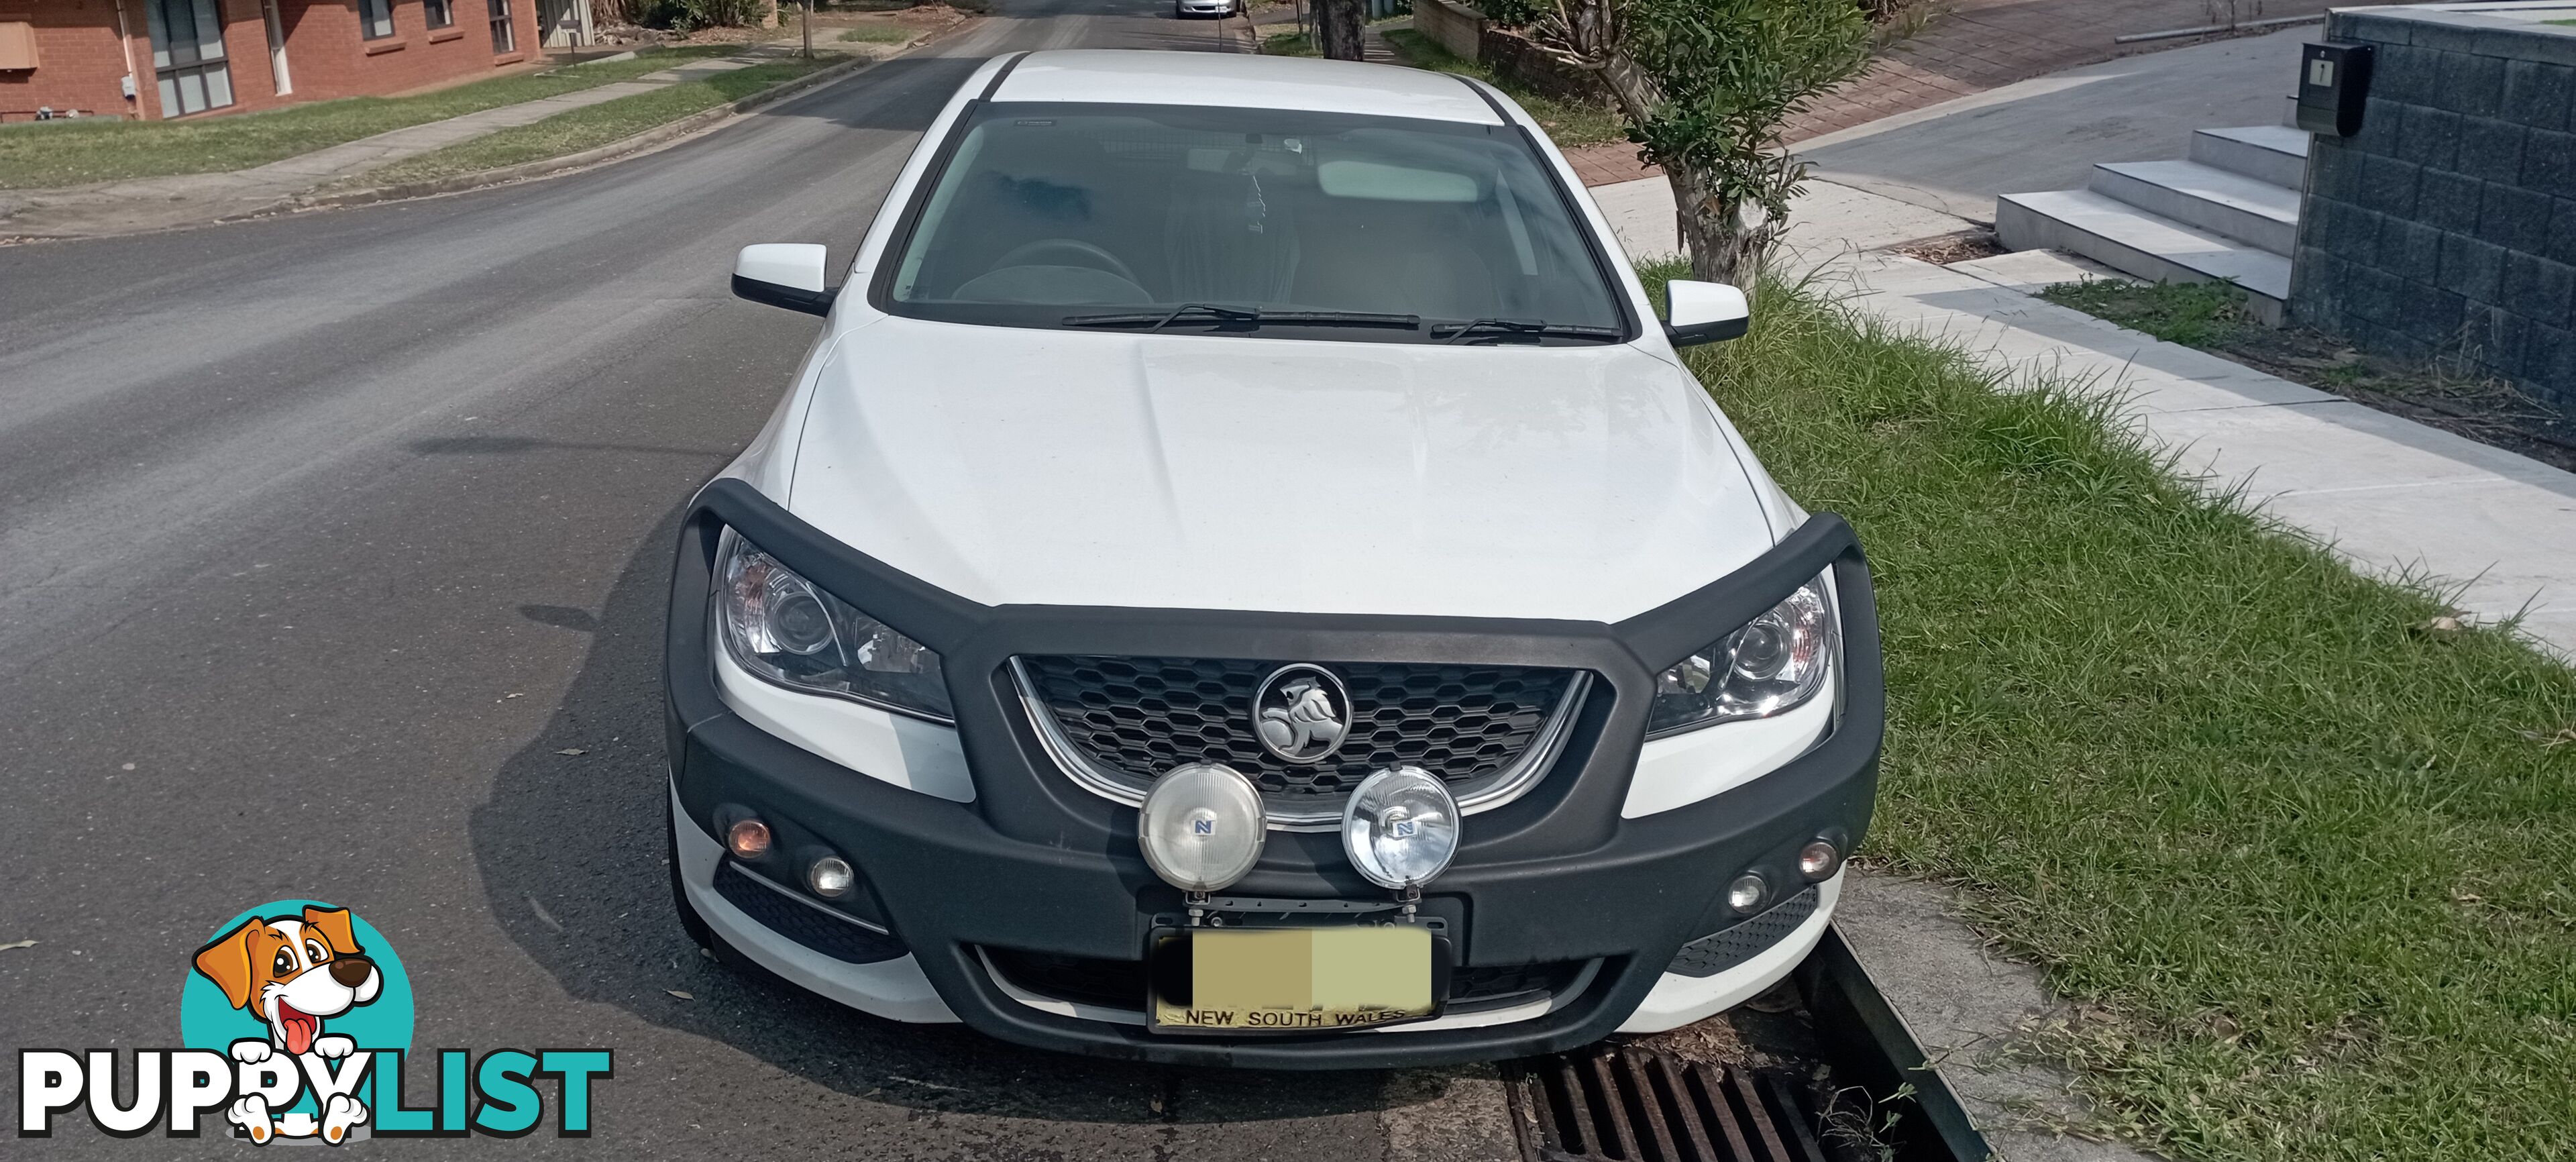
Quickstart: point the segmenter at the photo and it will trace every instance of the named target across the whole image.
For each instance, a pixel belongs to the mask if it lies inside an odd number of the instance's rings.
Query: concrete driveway
[[[1810,139],[1796,148],[1815,165],[1815,177],[1989,224],[1997,194],[2081,187],[2095,162],[2182,157],[2193,129],[2277,123],[2295,86],[2299,46],[2322,35],[2320,26],[2304,26],[2266,35],[2133,56],[2028,80]]]

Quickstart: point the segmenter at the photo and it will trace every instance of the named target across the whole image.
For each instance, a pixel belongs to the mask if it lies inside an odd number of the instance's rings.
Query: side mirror
[[[785,243],[749,245],[740,250],[731,280],[732,293],[746,300],[817,315],[827,315],[838,292],[825,287],[826,246],[815,244]]]
[[[1732,285],[1686,280],[1672,280],[1667,283],[1667,319],[1665,327],[1668,342],[1677,347],[1734,339],[1748,333],[1750,314],[1749,303],[1742,290]]]

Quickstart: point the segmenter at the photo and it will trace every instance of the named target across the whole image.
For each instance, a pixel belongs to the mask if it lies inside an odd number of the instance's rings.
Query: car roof
[[[991,98],[996,101],[1133,103],[1280,109],[1397,116],[1492,125],[1505,123],[1480,93],[1455,76],[1391,65],[1245,54],[1146,50],[1064,50],[1034,52],[1016,62]]]

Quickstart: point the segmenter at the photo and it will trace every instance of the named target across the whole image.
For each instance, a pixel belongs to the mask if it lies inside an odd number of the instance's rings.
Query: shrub
[[[757,23],[768,9],[764,0],[626,0],[632,19],[639,25],[685,33],[694,29],[710,27],[739,27]]]
[[[1807,163],[1787,152],[1781,128],[1819,94],[1864,69],[1874,42],[1871,25],[1854,0],[1559,0],[1530,29],[1531,40],[1563,63],[1602,76],[1644,157],[1662,167],[1674,192],[1680,230],[1697,279],[1749,284],[1807,173]]]

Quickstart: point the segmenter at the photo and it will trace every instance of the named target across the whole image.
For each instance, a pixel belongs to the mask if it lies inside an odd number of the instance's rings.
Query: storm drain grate
[[[1600,1049],[1516,1062],[1506,1073],[1514,1121],[1524,1157],[1531,1162],[1609,1159],[1621,1162],[1825,1162],[1808,1116],[1782,1078],[1730,1067],[1680,1061],[1667,1054],[1630,1049]]]

